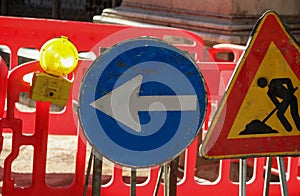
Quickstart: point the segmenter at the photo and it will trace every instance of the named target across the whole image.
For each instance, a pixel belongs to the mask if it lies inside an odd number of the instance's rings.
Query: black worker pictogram
[[[294,87],[290,78],[275,78],[271,80],[269,85],[267,79],[263,78],[258,78],[257,85],[262,88],[268,86],[267,94],[270,100],[271,100],[275,107],[262,121],[255,119],[246,125],[246,129],[239,133],[241,134],[239,135],[254,134],[277,133],[279,132],[273,129],[265,123],[275,112],[277,117],[287,132],[292,131],[292,127],[291,123],[294,123],[297,129],[300,131],[300,119],[298,109],[298,99],[294,94],[299,87]],[[290,109],[290,113],[294,122],[290,122],[286,117],[286,112],[289,107]]]

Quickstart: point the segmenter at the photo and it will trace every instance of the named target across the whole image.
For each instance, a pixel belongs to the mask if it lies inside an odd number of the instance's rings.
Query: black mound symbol
[[[278,131],[273,129],[269,126],[266,123],[266,122],[277,110],[277,108],[275,108],[265,117],[266,118],[261,121],[257,119],[252,120],[251,122],[246,125],[245,130],[242,131],[238,134],[240,135],[257,134],[263,134],[278,133]]]
[[[278,133],[278,131],[273,129],[269,126],[267,125],[263,122],[259,120],[255,119],[256,120],[253,120],[249,123],[248,123],[243,131],[238,134],[240,135],[257,134],[263,134]]]
[[[267,94],[275,106],[275,108],[261,121],[257,119],[252,120],[251,122],[246,125],[244,130],[239,133],[239,135],[256,134],[264,134],[279,133],[278,131],[273,129],[265,123],[277,110],[277,117],[284,127],[288,132],[292,131],[292,127],[287,119],[284,115],[288,107],[290,107],[290,111],[293,119],[298,130],[300,131],[300,117],[298,113],[298,105],[297,98],[294,94],[299,87],[294,87],[292,83],[290,78],[274,78],[269,82]],[[268,83],[266,78],[258,78],[257,85],[262,88],[266,87]]]

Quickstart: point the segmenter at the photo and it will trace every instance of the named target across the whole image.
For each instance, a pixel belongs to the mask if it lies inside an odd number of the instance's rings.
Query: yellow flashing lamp
[[[72,85],[71,81],[64,77],[65,76],[70,73],[76,68],[78,61],[78,53],[76,47],[69,41],[67,37],[63,36],[58,38],[54,38],[46,42],[42,47],[40,53],[40,64],[45,73],[35,72],[32,81],[32,85],[30,91],[30,97],[35,100],[49,102],[55,104],[64,106],[67,102],[71,89]]]
[[[46,42],[42,47],[40,53],[40,64],[44,71],[49,74],[56,76],[64,76],[70,73],[76,68],[78,61],[78,52],[76,48],[73,44],[73,43],[69,41],[67,37],[63,36],[61,37],[52,39]]]

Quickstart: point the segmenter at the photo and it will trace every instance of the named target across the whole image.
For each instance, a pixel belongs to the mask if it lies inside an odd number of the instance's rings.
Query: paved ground
[[[57,173],[61,175],[59,176],[65,179],[57,178],[53,178],[53,176],[49,176],[49,183],[53,184],[57,184],[59,182],[63,184],[67,184],[70,180],[71,175],[70,174],[74,173],[75,164],[76,148],[77,144],[76,137],[72,136],[49,136],[48,146],[47,169],[47,173]],[[30,179],[32,171],[33,155],[33,146],[21,146],[19,156],[15,160],[12,165],[12,171],[14,175],[16,182],[17,186],[26,186],[31,181]],[[0,166],[3,171],[4,160],[11,151],[12,134],[4,134],[4,138],[3,149],[0,156]],[[2,171],[1,176],[2,178]]]
[[[73,136],[56,136],[50,135],[48,139],[47,174],[46,179],[47,184],[51,186],[65,186],[70,184],[73,180],[75,168],[75,164],[77,144],[77,137]],[[33,153],[33,146],[21,146],[19,155],[12,165],[13,176],[15,179],[15,186],[22,187],[31,186],[31,180]],[[200,166],[195,170],[195,180],[202,182],[207,182],[216,180],[218,178],[219,170],[219,166],[217,162],[213,163],[200,159],[198,161]],[[4,139],[3,148],[0,157],[0,191],[2,186],[2,180],[4,160],[11,151],[12,134],[4,134]],[[103,173],[103,180],[107,183],[110,179],[110,175],[112,174],[113,164],[104,158]],[[233,164],[231,170],[231,180],[237,182],[238,180],[238,164]],[[124,177],[123,180],[127,183],[129,183],[130,169],[126,167],[123,172]],[[137,177],[147,177],[149,173],[149,169],[144,169],[142,170],[138,170]],[[90,146],[87,147],[86,162],[86,166],[90,155]],[[250,169],[247,174],[248,180],[253,174],[251,168],[247,168]],[[146,178],[139,178],[140,181]],[[183,176],[180,174],[179,178]]]
[[[52,186],[63,186],[67,185],[71,183],[73,179],[75,169],[75,165],[77,144],[77,137],[73,136],[56,136],[50,135],[48,139],[48,144],[47,165],[46,170],[49,175],[47,175],[46,180],[47,183]],[[19,155],[12,164],[12,168],[13,176],[15,179],[16,186],[29,186],[31,182],[30,177],[31,179],[33,156],[33,146],[21,146]],[[11,150],[12,134],[4,134],[4,138],[3,147],[2,151],[0,155],[0,172],[1,186],[2,184],[2,180],[4,161],[7,156]],[[112,174],[113,164],[104,158],[103,171],[103,176],[109,176]],[[148,176],[149,169],[138,170],[138,176]],[[88,164],[88,160],[90,155],[90,150],[91,148],[88,144],[87,148],[86,161],[86,165]],[[125,168],[123,172],[124,176],[130,176],[130,169]]]

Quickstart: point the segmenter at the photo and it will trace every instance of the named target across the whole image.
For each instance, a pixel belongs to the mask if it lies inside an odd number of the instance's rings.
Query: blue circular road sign
[[[175,47],[157,39],[149,38],[138,38],[119,43],[108,50],[95,60],[86,73],[81,84],[78,113],[81,125],[88,140],[101,154],[118,164],[131,167],[147,167],[157,165],[165,162],[180,154],[195,138],[202,125],[206,111],[207,97],[204,80],[195,63],[188,55]]]

